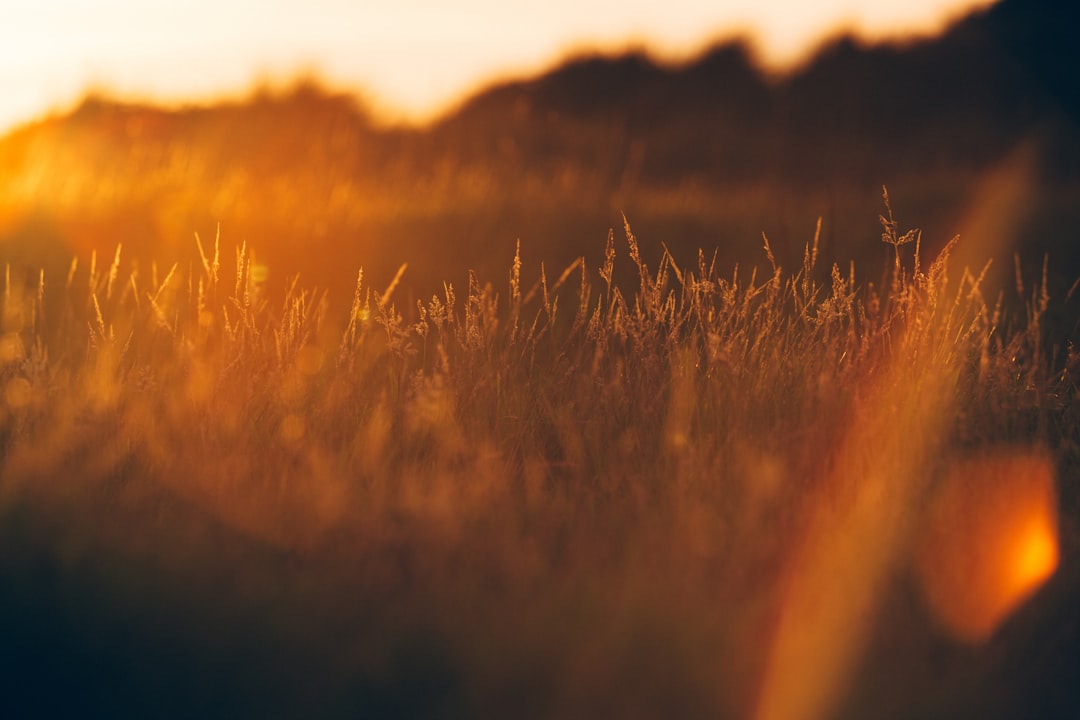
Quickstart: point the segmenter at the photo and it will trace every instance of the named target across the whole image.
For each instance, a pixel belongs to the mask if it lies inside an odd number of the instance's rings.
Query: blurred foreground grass
[[[295,286],[283,297],[269,296],[250,250],[199,242],[200,266],[146,267],[115,258],[77,259],[66,278],[5,274],[0,345],[0,633],[3,694],[25,715],[208,717],[907,717],[920,714],[1003,718],[1019,707],[1066,716],[1078,698],[1057,681],[1076,667],[1077,630],[1058,632],[1075,598],[1077,409],[1074,297],[1057,300],[1019,280],[1015,302],[985,294],[980,274],[948,266],[948,249],[931,264],[919,261],[916,233],[900,234],[889,213],[883,239],[896,247],[895,262],[875,283],[855,279],[855,268],[818,269],[816,241],[793,273],[777,266],[765,276],[719,268],[703,252],[691,267],[679,267],[666,251],[649,268],[628,225],[623,257],[609,235],[602,266],[528,273],[518,252],[506,282],[471,276],[467,287],[444,286],[428,300],[401,308],[391,287],[369,288],[360,275],[348,315],[319,292]],[[1063,565],[1034,615],[1021,613],[980,649],[952,643],[925,609],[907,567],[923,516],[950,460],[1002,447],[1045,453],[1058,469]]]

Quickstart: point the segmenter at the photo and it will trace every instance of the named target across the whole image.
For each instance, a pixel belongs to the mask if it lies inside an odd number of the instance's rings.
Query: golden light
[[[1043,453],[1032,451],[999,451],[989,455],[956,463],[946,476],[929,510],[916,557],[917,572],[927,605],[944,630],[958,640],[975,644],[987,640],[1011,615],[1052,576],[1059,562],[1057,515],[1053,465]]]

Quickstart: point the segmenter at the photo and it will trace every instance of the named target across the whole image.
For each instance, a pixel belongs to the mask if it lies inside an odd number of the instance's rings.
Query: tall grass
[[[192,665],[183,683],[220,690],[249,711],[257,695],[276,713],[384,711],[398,716],[687,717],[783,713],[761,704],[760,687],[797,671],[799,648],[786,660],[775,615],[786,607],[780,587],[822,593],[823,576],[837,581],[838,610],[866,620],[821,667],[847,678],[881,602],[879,588],[900,581],[910,528],[945,459],[967,448],[1006,443],[1044,445],[1062,462],[1075,463],[1077,355],[1046,333],[1043,320],[1053,307],[1044,284],[1023,293],[1015,316],[982,286],[982,275],[949,266],[949,247],[929,264],[921,261],[916,234],[900,234],[889,210],[882,239],[895,247],[895,262],[878,282],[862,282],[852,267],[819,269],[816,237],[793,272],[779,266],[765,238],[766,271],[723,270],[702,251],[693,267],[679,267],[665,247],[651,266],[628,224],[621,243],[610,233],[600,268],[578,261],[557,275],[542,266],[531,281],[519,246],[508,277],[497,283],[476,277],[405,307],[391,286],[371,289],[360,271],[351,305],[295,284],[283,297],[267,297],[254,251],[198,241],[200,264],[167,267],[126,265],[120,245],[108,262],[78,259],[65,279],[6,270],[0,355],[0,506],[10,544],[2,553],[10,575],[24,554],[51,558],[62,576],[87,578],[123,616],[151,616],[164,593],[207,627],[166,641],[210,655],[223,646],[247,647],[246,621],[285,649],[234,673],[288,679],[255,691],[212,663]],[[841,681],[822,676],[801,705],[827,711],[842,694]],[[179,704],[201,712],[230,706],[208,690]],[[873,492],[898,509],[895,515],[864,509]],[[840,617],[792,614],[827,631]],[[845,560],[859,572],[837,577],[834,565]]]

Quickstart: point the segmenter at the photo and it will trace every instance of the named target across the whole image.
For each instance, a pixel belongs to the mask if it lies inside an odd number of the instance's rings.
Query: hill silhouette
[[[426,127],[381,126],[355,98],[304,81],[285,93],[259,91],[241,102],[166,110],[89,96],[76,111],[23,126],[0,141],[0,259],[26,267],[45,265],[51,277],[63,277],[71,252],[111,252],[119,241],[134,261],[193,259],[192,232],[212,237],[219,225],[225,244],[251,243],[278,284],[294,275],[348,297],[359,264],[374,283],[387,282],[402,262],[410,262],[404,291],[428,294],[446,279],[463,284],[467,268],[501,282],[520,237],[526,262],[562,267],[581,254],[595,265],[608,229],[621,226],[623,213],[655,258],[663,241],[681,261],[701,247],[717,247],[722,262],[764,263],[760,232],[767,232],[782,264],[796,264],[822,216],[822,252],[826,262],[856,260],[873,278],[890,250],[878,243],[881,185],[888,185],[901,224],[919,225],[929,246],[940,246],[955,232],[978,227],[1002,269],[1017,251],[1034,267],[1050,251],[1059,286],[1080,273],[1074,228],[1080,227],[1080,154],[1076,47],[1053,3],[1007,0],[959,21],[938,38],[870,45],[843,36],[825,45],[807,65],[782,76],[763,75],[745,44],[726,42],[679,66],[660,65],[644,52],[574,57],[545,75],[493,85]]]

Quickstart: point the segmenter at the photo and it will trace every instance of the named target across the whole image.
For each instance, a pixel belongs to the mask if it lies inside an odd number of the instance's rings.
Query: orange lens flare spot
[[[958,640],[975,643],[986,641],[1011,614],[1055,573],[1059,560],[1057,515],[1053,465],[1042,453],[1000,452],[954,464],[930,505],[917,553],[917,572],[928,607],[943,628]]]
[[[1035,516],[1029,526],[1016,539],[1016,551],[1012,563],[1012,583],[1016,593],[1025,595],[1035,590],[1052,576],[1058,565],[1058,547],[1056,535],[1050,523],[1046,522],[1046,518]]]

